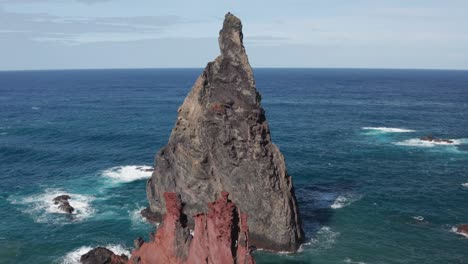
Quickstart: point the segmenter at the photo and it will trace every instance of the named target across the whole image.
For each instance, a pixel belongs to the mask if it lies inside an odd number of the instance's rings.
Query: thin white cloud
[[[83,42],[84,43],[106,41],[131,41],[141,39],[149,39],[163,36],[165,31],[169,28],[177,24],[186,22],[182,18],[175,16],[149,16],[127,17],[63,17],[40,13],[14,13],[5,11],[0,8],[0,34],[20,34],[24,37],[37,41],[49,41],[78,44]]]

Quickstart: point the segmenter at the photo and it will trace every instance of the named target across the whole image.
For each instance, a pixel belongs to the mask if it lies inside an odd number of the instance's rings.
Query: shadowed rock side
[[[254,77],[243,44],[242,24],[238,18],[228,13],[219,36],[220,56],[208,64],[179,109],[177,121],[172,131],[168,144],[157,153],[155,170],[147,185],[147,193],[151,212],[160,216],[165,212],[163,193],[167,191],[179,193],[185,202],[184,213],[190,216],[206,211],[208,202],[213,201],[221,190],[227,190],[231,195],[231,199],[241,210],[249,215],[249,222],[251,243],[260,248],[277,251],[295,251],[304,239],[291,177],[287,173],[284,158],[277,147],[271,142],[270,131],[264,110],[260,104],[260,96],[255,87]],[[187,222],[191,227],[200,219],[190,217]]]
[[[174,193],[165,193],[166,214],[161,225],[157,230],[156,235],[150,235],[153,241],[147,242],[137,239],[135,243],[136,248],[132,253],[129,264],[185,263],[189,264],[204,263],[208,264],[221,263],[254,264],[255,262],[250,253],[248,239],[247,214],[241,214],[237,208],[232,202],[228,200],[228,192],[223,192],[221,197],[213,203],[209,203],[209,208],[208,213],[200,213],[195,216],[195,229],[192,237],[189,229],[186,224],[186,217],[182,212],[183,207],[179,196]]]

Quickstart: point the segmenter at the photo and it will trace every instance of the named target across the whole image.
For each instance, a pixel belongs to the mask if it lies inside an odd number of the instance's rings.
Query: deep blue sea
[[[262,96],[273,139],[285,156],[289,172],[293,177],[307,239],[298,254],[273,254],[259,251],[255,252],[257,263],[378,264],[422,263],[447,264],[468,263],[468,238],[455,233],[453,228],[458,224],[468,223],[468,71],[327,69],[255,69],[256,85]],[[142,69],[138,70],[84,70],[0,72],[0,263],[77,263],[80,255],[95,246],[107,246],[119,253],[130,251],[135,237],[146,235],[155,228],[144,221],[138,213],[146,204],[145,183],[150,174],[138,171],[137,166],[152,166],[155,153],[167,143],[179,107],[202,69]],[[76,211],[71,217],[59,212],[50,200],[58,194],[70,194]],[[433,144],[417,139],[428,134],[454,140],[454,144]]]

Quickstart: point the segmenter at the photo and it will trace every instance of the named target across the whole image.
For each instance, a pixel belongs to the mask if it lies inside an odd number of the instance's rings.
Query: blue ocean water
[[[368,264],[419,263],[468,263],[468,239],[455,233],[453,227],[468,220],[468,71],[327,69],[254,69],[257,87],[261,94],[272,132],[272,137],[285,156],[289,172],[293,176],[307,240],[298,254],[273,254],[260,251],[255,252],[258,263],[364,263]],[[109,246],[117,252],[130,251],[134,237],[146,235],[155,228],[138,216],[138,211],[146,205],[145,180],[149,174],[138,170],[137,166],[151,166],[155,154],[167,141],[176,117],[176,112],[202,69],[144,69],[138,70],[91,70],[0,72],[0,263],[76,263],[80,255],[96,245]],[[77,212],[70,217],[57,211],[50,202],[54,195],[69,193]],[[417,139],[428,134],[455,140],[453,144],[430,144]]]

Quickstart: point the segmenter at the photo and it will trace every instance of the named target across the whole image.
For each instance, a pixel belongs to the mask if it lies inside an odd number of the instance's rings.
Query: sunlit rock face
[[[164,192],[174,192],[180,194],[185,204],[184,212],[188,217],[188,226],[194,226],[196,222],[193,216],[200,212],[206,212],[208,202],[215,200],[221,191],[228,191],[232,200],[241,210],[249,215],[248,220],[251,243],[260,248],[277,251],[295,251],[303,240],[303,233],[291,177],[287,173],[284,157],[271,140],[269,127],[264,110],[261,106],[261,96],[256,90],[254,76],[243,43],[242,25],[240,20],[229,12],[225,17],[224,23],[219,35],[220,56],[208,64],[203,72],[198,78],[179,110],[177,120],[167,145],[160,150],[156,157],[154,173],[147,184],[147,194],[151,213],[160,217],[165,213]]]

